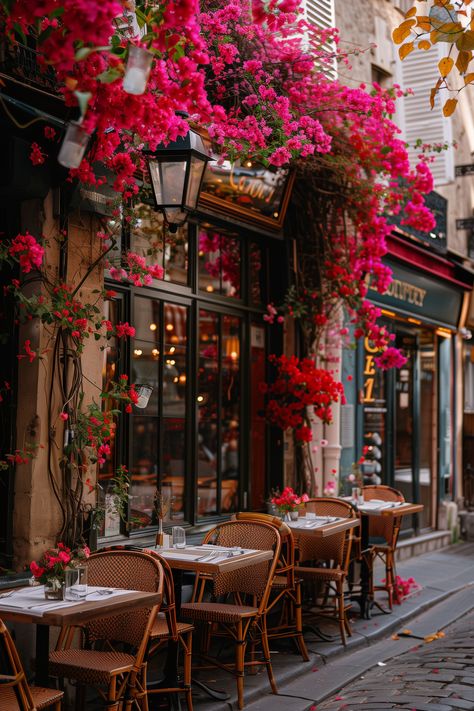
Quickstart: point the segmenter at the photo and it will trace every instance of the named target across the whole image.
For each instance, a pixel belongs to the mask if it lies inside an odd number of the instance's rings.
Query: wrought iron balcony
[[[3,41],[0,45],[0,77],[16,83],[50,95],[56,98],[60,97],[59,90],[59,86],[55,72],[52,67],[42,64],[39,60],[40,53],[33,49],[21,44],[17,44],[13,46]]]

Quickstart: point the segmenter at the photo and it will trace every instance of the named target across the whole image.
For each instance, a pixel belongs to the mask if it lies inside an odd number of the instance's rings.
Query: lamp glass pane
[[[196,209],[198,200],[201,182],[206,166],[206,161],[196,156],[191,156],[190,168],[185,205],[190,209]]]
[[[149,162],[155,197],[158,207],[170,205],[181,206],[182,203],[186,172],[186,160],[171,160],[167,158],[163,160],[152,160]]]
[[[168,224],[180,225],[186,221],[187,217],[187,213],[179,207],[175,208],[168,208],[164,209],[165,216]]]

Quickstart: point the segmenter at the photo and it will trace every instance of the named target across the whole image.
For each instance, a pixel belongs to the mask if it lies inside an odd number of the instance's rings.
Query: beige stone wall
[[[54,342],[48,329],[35,319],[20,327],[19,344],[30,338],[32,349],[40,352],[41,358],[30,363],[26,358],[19,362],[18,383],[17,446],[20,450],[28,442],[38,444],[37,457],[26,464],[16,465],[13,520],[14,540],[14,566],[19,571],[33,559],[37,559],[46,548],[55,544],[62,521],[60,508],[54,494],[53,480],[60,497],[64,496],[60,466],[64,433],[63,423],[59,416],[61,402],[57,386],[51,389],[52,353]],[[28,229],[35,235],[44,234],[48,241],[45,260],[50,278],[57,278],[59,266],[59,247],[54,238],[58,233],[58,224],[53,212],[53,199],[50,193],[42,205],[38,200],[24,204],[22,214],[22,229]],[[78,282],[87,267],[98,255],[98,240],[94,238],[96,227],[88,216],[73,216],[69,222],[69,240],[67,276],[68,280]],[[93,339],[88,338],[82,360],[83,371],[87,378],[85,382],[86,401],[93,397],[99,403],[102,372],[102,357],[99,344]],[[78,295],[81,300],[89,297],[92,290],[101,287],[102,273],[97,268]],[[48,403],[53,400],[53,419],[51,424],[55,434],[55,446],[48,463]],[[91,480],[95,480],[95,466],[90,473]]]

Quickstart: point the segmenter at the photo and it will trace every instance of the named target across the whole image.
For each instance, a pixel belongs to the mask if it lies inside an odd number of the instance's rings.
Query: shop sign
[[[455,177],[462,177],[467,176],[474,175],[474,164],[465,164],[461,165],[455,166]]]
[[[390,308],[408,316],[417,317],[425,321],[438,325],[457,327],[462,303],[463,292],[450,284],[432,277],[400,264],[387,258],[383,262],[392,269],[393,273],[392,281],[385,292],[381,294],[370,288],[370,296],[371,300],[381,306]]]
[[[294,178],[293,174],[286,168],[267,167],[251,161],[236,161],[232,163],[226,160],[222,162],[214,160],[208,163],[201,188],[199,207],[209,207],[223,213],[235,216],[244,221],[274,230],[280,230],[283,224]]]

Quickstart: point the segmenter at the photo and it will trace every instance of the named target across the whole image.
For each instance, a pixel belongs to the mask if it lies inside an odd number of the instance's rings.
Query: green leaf
[[[147,23],[147,17],[143,12],[143,11],[136,7],[135,12],[135,13],[138,25],[140,29],[144,27]]]
[[[22,44],[27,45],[27,39],[20,24],[16,22],[13,25],[15,32],[19,37]]]
[[[100,82],[105,84],[112,83],[121,77],[122,77],[122,72],[121,72],[115,68],[110,68],[97,76],[97,78]]]
[[[80,108],[81,117],[84,117],[88,108],[88,104],[92,96],[91,92],[74,91],[74,95],[75,95],[78,102],[79,110]]]

